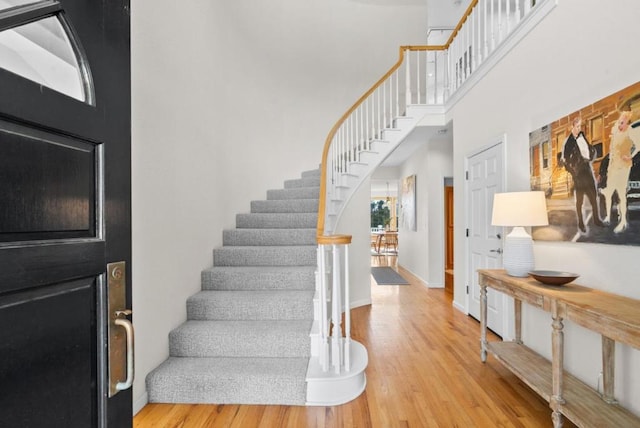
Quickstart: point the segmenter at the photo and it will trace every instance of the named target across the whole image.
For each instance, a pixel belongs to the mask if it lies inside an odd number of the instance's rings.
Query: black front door
[[[0,427],[126,427],[132,424],[131,391],[126,381],[132,375],[127,370],[127,318],[131,307],[130,94],[129,0],[0,0]],[[109,302],[112,279],[123,289],[123,306],[115,317]],[[123,261],[118,270],[107,275],[107,264]],[[119,345],[110,344],[108,331],[114,332]]]

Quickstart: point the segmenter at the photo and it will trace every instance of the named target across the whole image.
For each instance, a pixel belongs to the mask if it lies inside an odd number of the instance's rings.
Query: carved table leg
[[[556,428],[562,428],[563,426],[563,417],[561,413],[559,412],[554,411],[552,414],[553,427]]]
[[[602,335],[602,351],[603,383],[603,400],[609,404],[617,404],[617,401],[614,396],[615,384],[614,380],[615,376],[615,341]]]
[[[481,335],[481,361],[486,363],[487,355],[487,341],[486,337],[487,321],[487,286],[481,280],[480,287],[480,313]]]
[[[562,396],[563,394],[563,320],[556,301],[554,299],[551,303],[551,311],[553,320],[552,325],[553,329],[552,334],[552,394],[550,404],[553,411],[552,418],[554,424],[554,428],[560,428],[563,424],[563,416],[559,409],[560,405],[566,403]]]
[[[518,299],[514,299],[514,306],[515,328],[515,342],[522,345],[521,329],[522,305],[522,301]]]

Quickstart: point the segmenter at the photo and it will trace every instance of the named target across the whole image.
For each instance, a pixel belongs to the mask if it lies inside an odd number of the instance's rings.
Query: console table
[[[544,285],[531,278],[520,278],[507,275],[505,270],[478,270],[481,295],[480,308],[481,314],[481,358],[484,363],[488,353],[493,355],[527,385],[550,403],[554,428],[562,427],[564,415],[580,427],[640,427],[640,418],[617,404],[614,394],[615,341],[640,349],[640,301],[574,284],[559,286]],[[598,333],[602,336],[602,360],[603,390],[601,394],[563,370],[563,323],[565,319]],[[550,313],[551,319],[552,361],[547,360],[523,344],[521,337],[521,319],[522,301]],[[515,338],[513,342],[487,341],[487,286],[514,298]]]

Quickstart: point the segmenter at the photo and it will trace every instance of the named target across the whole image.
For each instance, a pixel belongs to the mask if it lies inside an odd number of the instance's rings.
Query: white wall
[[[600,0],[561,0],[548,17],[540,24],[449,112],[454,128],[454,181],[463,184],[464,158],[473,151],[491,142],[496,135],[506,134],[506,191],[527,190],[529,184],[528,133],[637,81],[639,76],[640,63],[633,52],[633,42],[640,38],[640,28],[637,24],[640,6],[636,0],[620,0],[612,7],[605,7]],[[640,288],[636,286],[636,265],[640,257],[640,247],[591,244],[551,243],[537,241],[535,245],[536,266],[540,268],[579,272],[581,284],[640,299]],[[595,388],[600,368],[600,337],[566,321],[565,336],[565,368]],[[631,399],[640,395],[640,351],[617,345],[616,392],[621,404],[640,414],[640,401]],[[464,192],[457,191],[455,195],[455,282],[454,299],[457,305],[465,305],[465,203]],[[524,342],[550,358],[550,316],[526,307],[523,319]]]
[[[352,242],[349,247],[350,269],[350,308],[371,304],[370,249],[370,180],[366,179],[353,195],[349,204],[344,210],[336,227],[336,234],[347,234],[352,236]]]
[[[410,231],[400,225],[398,238],[399,242],[398,263],[419,278],[430,287],[435,288],[444,287],[444,247],[445,231],[444,208],[444,177],[452,176],[452,160],[453,150],[450,135],[439,135],[433,136],[433,130],[426,127],[418,127],[410,137],[424,140],[423,145],[405,162],[399,168],[399,179],[416,174],[416,215],[417,231]],[[400,180],[400,189],[402,185]]]
[[[250,199],[265,199],[267,189],[282,187],[284,179],[297,178],[302,171],[318,167],[324,140],[332,125],[352,103],[397,61],[399,45],[422,43],[425,36],[426,7],[423,1],[405,1],[396,6],[389,3],[336,0],[319,1],[303,0],[247,0],[225,1],[194,0],[186,3],[163,0],[139,0],[132,6],[133,236],[133,307],[136,330],[136,377],[133,394],[135,410],[145,402],[145,376],[168,356],[168,332],[185,320],[185,299],[200,288],[200,271],[212,265],[212,248],[221,245],[222,229],[235,226],[235,213],[248,212]]]

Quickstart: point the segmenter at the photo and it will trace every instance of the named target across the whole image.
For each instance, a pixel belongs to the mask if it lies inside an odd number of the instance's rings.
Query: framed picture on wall
[[[403,228],[407,230],[415,231],[417,230],[416,215],[416,175],[412,175],[402,179],[401,204],[401,223]]]
[[[569,114],[529,133],[530,172],[531,190],[540,190],[546,193],[549,226],[532,228],[533,239],[540,240],[567,241],[625,245],[640,245],[640,82],[636,83]]]

